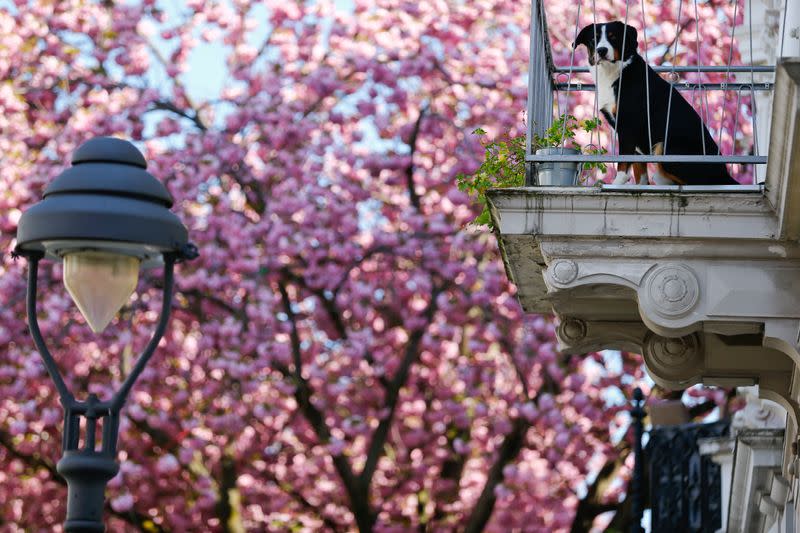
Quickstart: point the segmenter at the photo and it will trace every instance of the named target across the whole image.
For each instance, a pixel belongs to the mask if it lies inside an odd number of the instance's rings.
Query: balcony
[[[752,54],[753,64],[733,70],[730,65],[700,65],[699,74],[723,71],[748,81],[722,85],[695,80],[688,90],[747,92],[752,109],[752,153],[737,152],[737,142],[729,143],[729,150],[702,156],[704,162],[719,161],[738,166],[742,186],[610,185],[595,173],[588,180],[592,187],[548,187],[536,185],[536,171],[529,172],[526,187],[492,190],[486,195],[509,278],[517,285],[519,299],[527,313],[555,313],[560,319],[558,337],[563,352],[582,353],[603,349],[619,349],[642,353],[650,376],[659,384],[672,390],[698,383],[723,386],[758,385],[760,396],[780,403],[791,415],[791,427],[797,427],[800,394],[798,337],[800,333],[800,99],[800,59],[782,59],[772,68],[766,44]],[[527,160],[533,170],[537,163],[568,160],[614,164],[627,161],[650,163],[696,160],[697,154],[620,155],[612,150],[603,155],[538,155],[532,152],[531,135],[542,132],[557,114],[569,108],[567,94],[594,88],[583,77],[579,64],[555,67],[543,3],[534,0],[528,113],[530,120]],[[744,35],[760,27],[758,20],[737,29]],[[722,125],[710,134],[721,139],[726,134]],[[611,134],[598,142],[613,146]],[[667,70],[681,74],[681,68],[669,66]],[[797,42],[788,37],[794,55]],[[796,440],[795,429],[785,441]]]
[[[713,14],[718,17],[728,16],[729,35],[717,36],[714,43],[704,42],[712,36],[701,37],[704,20],[698,20],[697,1],[691,13],[692,1],[682,0],[673,20],[660,19],[652,22],[660,27],[642,27],[644,2],[608,9],[638,34],[637,52],[654,70],[689,102],[710,132],[712,146],[703,139],[702,153],[682,153],[679,148],[669,149],[670,119],[674,129],[677,119],[667,111],[666,131],[656,126],[656,117],[651,121],[651,107],[654,99],[644,78],[640,83],[651,101],[647,108],[646,127],[651,146],[662,139],[665,155],[645,154],[646,147],[623,151],[610,127],[578,134],[579,144],[605,150],[604,155],[537,153],[537,138],[545,136],[555,117],[575,115],[578,119],[596,117],[612,126],[619,114],[611,118],[600,107],[600,102],[612,98],[616,107],[624,103],[625,93],[601,96],[591,74],[585,47],[564,45],[564,41],[578,42],[579,29],[585,25],[606,22],[595,13],[597,6],[604,7],[605,2],[598,0],[582,10],[580,1],[571,9],[558,3],[559,39],[554,39],[547,21],[548,9],[557,5],[546,0],[533,0],[531,12],[531,49],[528,92],[526,161],[530,166],[525,185],[534,186],[538,183],[536,168],[542,163],[634,163],[652,165],[663,163],[725,163],[740,184],[763,183],[765,178],[776,59],[787,52],[794,53],[798,38],[778,38],[779,22],[793,22],[785,16],[796,8],[778,0],[736,0],[728,11],[718,8]],[[601,173],[581,171],[581,182],[610,190],[626,188],[604,183]],[[712,47],[725,57],[717,64],[699,64],[702,53]],[[663,36],[670,31],[674,43],[655,45],[652,34]],[[620,71],[619,80],[625,81],[624,71]],[[670,96],[667,105],[672,106],[674,99]],[[554,49],[554,42],[559,43],[560,49]]]

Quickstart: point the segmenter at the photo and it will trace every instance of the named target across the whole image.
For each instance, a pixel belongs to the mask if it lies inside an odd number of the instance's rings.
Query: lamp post
[[[634,429],[634,471],[631,479],[632,523],[630,530],[631,533],[643,533],[644,530],[641,525],[641,521],[643,516],[644,462],[642,445],[643,431],[643,420],[646,415],[644,407],[645,398],[641,389],[637,386],[633,392],[633,407],[630,412]]]
[[[27,313],[31,335],[58,393],[65,412],[62,446],[63,456],[57,465],[57,471],[67,481],[68,497],[65,530],[69,532],[104,532],[103,513],[106,483],[119,471],[116,452],[120,412],[132,387],[155,350],[166,328],[171,305],[174,263],[197,257],[197,248],[188,241],[188,231],[170,208],[174,202],[165,187],[146,170],[146,159],[130,142],[101,136],[84,143],[73,153],[72,166],[60,174],[45,190],[43,200],[26,210],[19,221],[15,254],[28,258]],[[164,273],[162,308],[155,332],[130,373],[111,398],[102,400],[92,393],[80,401],[70,392],[41,334],[37,320],[37,271],[41,259],[64,261],[64,284],[93,331],[101,332],[134,291],[140,269],[163,265]],[[80,447],[81,418],[85,419],[83,441]],[[101,441],[97,443],[98,420],[102,425]]]

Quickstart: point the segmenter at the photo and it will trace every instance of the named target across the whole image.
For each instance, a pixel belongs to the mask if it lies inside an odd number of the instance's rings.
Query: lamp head
[[[139,269],[163,264],[164,254],[173,254],[179,258],[190,259],[196,257],[196,250],[188,241],[188,232],[176,215],[169,210],[174,201],[162,183],[146,171],[146,159],[131,142],[109,137],[99,137],[86,142],[74,152],[71,167],[62,172],[46,189],[42,200],[25,211],[19,221],[15,252],[20,255],[43,254],[47,258],[64,261],[64,284],[94,331],[101,331],[130,296],[136,285]]]

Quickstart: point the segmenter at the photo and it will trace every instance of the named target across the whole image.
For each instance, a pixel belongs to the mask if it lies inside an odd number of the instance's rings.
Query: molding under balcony
[[[798,336],[800,332],[800,97],[800,59],[780,62],[777,71],[772,122],[769,160],[765,185],[736,188],[622,187],[529,187],[493,190],[486,194],[508,275],[518,288],[519,299],[526,312],[554,313],[561,318],[558,335],[562,351],[576,353],[612,348],[642,353],[653,380],[668,388],[681,388],[698,382],[728,386],[758,384],[762,396],[781,403],[798,421],[800,392]]]
[[[733,475],[730,495],[729,512],[726,531],[733,533],[757,531],[765,531],[766,522],[774,522],[775,517],[785,504],[786,487],[788,484],[780,474],[783,456],[784,430],[762,429],[760,430],[745,430],[737,433],[733,464]]]

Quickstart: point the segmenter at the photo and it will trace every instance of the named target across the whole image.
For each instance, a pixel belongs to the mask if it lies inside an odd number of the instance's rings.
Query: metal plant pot
[[[578,170],[581,163],[575,162],[539,162],[535,164],[538,179],[537,180],[539,186],[574,186],[578,184]],[[536,155],[576,155],[580,154],[580,150],[572,148],[553,147],[549,148],[536,149]]]

